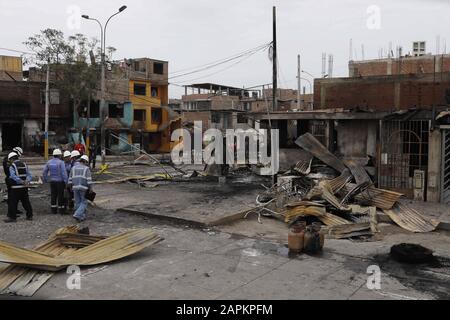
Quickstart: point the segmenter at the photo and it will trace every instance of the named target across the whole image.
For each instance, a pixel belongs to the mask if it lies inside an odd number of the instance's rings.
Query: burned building
[[[0,150],[5,151],[11,150],[14,146],[22,146],[25,151],[30,151],[39,153],[43,152],[43,137],[45,126],[45,83],[38,82],[18,81],[0,81],[0,126],[1,130],[0,143]],[[72,112],[68,98],[60,96],[58,90],[53,89],[50,93],[49,122],[49,133],[50,147],[66,143],[67,129],[70,128],[72,121]]]

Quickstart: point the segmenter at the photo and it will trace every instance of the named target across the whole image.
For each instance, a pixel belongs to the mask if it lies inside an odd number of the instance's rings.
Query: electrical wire
[[[182,81],[178,83],[173,83],[171,84],[179,85],[201,79],[215,75],[223,72],[239,64],[248,59],[252,56],[261,51],[265,51],[269,46],[270,45],[266,46],[241,58],[241,59],[230,65],[217,71],[200,77],[194,78],[187,80]],[[174,76],[173,78],[169,78],[171,79],[175,78]]]
[[[223,64],[233,61],[237,59],[243,58],[251,56],[260,51],[267,49],[270,45],[271,44],[266,44],[262,46],[260,46],[251,50],[247,50],[246,52],[220,62],[212,64],[209,65],[193,71],[170,77],[169,78],[169,79],[173,79],[178,78],[197,73],[208,70]]]
[[[219,64],[241,57],[241,56],[246,54],[255,50],[259,50],[259,48],[264,47],[270,44],[271,43],[267,43],[257,47],[243,51],[243,52],[236,54],[233,55],[226,58],[221,59],[202,65],[200,65],[195,67],[187,68],[172,72],[172,74],[176,74],[181,73],[186,71],[190,71]]]

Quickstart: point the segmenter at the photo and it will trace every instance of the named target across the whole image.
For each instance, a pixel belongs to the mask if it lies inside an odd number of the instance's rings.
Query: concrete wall
[[[369,155],[375,158],[376,154],[377,128],[378,122],[376,121],[362,121],[340,120],[335,128],[337,132],[338,153],[342,155],[345,158],[363,158]]]

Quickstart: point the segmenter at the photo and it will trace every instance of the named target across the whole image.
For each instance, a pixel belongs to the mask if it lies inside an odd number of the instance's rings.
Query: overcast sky
[[[361,44],[364,45],[365,58],[377,59],[381,47],[387,53],[391,41],[394,52],[397,45],[402,45],[404,53],[410,51],[413,40],[427,41],[427,51],[435,53],[437,35],[441,40],[441,54],[444,49],[444,42],[448,40],[447,51],[450,51],[450,38],[448,25],[450,1],[444,0],[278,0],[122,0],[74,0],[70,1],[52,0],[0,0],[0,48],[26,50],[22,43],[30,35],[49,27],[63,30],[67,35],[79,32],[100,38],[100,29],[94,22],[78,19],[79,13],[86,14],[104,21],[122,5],[127,5],[128,9],[113,19],[108,28],[107,45],[118,49],[113,58],[149,57],[169,61],[170,72],[198,66],[224,58],[271,41],[272,37],[272,6],[276,4],[278,13],[278,43],[280,70],[279,87],[296,88],[297,53],[302,55],[302,68],[317,77],[322,74],[322,52],[334,55],[334,76],[348,76],[349,44],[353,38],[353,58],[358,61],[362,56]],[[271,82],[271,63],[266,52],[260,52],[220,73],[207,76],[231,64],[181,78],[172,81],[181,84],[205,82],[211,82],[240,87],[248,87]],[[169,92],[170,97],[178,97],[185,91],[179,87],[171,86]],[[0,54],[15,54],[0,49]],[[308,92],[310,86],[304,81]]]

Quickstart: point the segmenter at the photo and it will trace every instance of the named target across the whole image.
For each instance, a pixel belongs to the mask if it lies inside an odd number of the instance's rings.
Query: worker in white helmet
[[[89,166],[89,156],[83,155],[78,163],[72,168],[68,184],[72,189],[74,193],[75,205],[75,212],[73,216],[78,222],[86,221],[86,215],[87,203],[86,194],[92,190],[92,177],[91,172]]]
[[[8,203],[8,219],[4,220],[5,223],[15,223],[17,219],[17,208],[19,201],[21,202],[23,207],[26,211],[27,220],[33,220],[33,212],[31,204],[29,198],[28,190],[32,177],[27,165],[23,161],[19,160],[19,155],[13,152],[8,155],[8,160],[10,164],[9,171],[9,175],[11,186],[10,197]]]
[[[80,157],[81,157],[81,153],[77,150],[73,150],[71,153],[70,166],[70,170],[78,163],[79,163]],[[71,188],[67,188],[68,194],[68,207],[71,211],[74,207],[74,194],[72,189]],[[70,171],[69,172],[68,176],[70,176]]]
[[[52,214],[58,214],[58,210],[60,214],[65,214],[64,192],[68,179],[66,168],[64,163],[61,158],[62,158],[62,151],[59,149],[55,149],[53,152],[53,159],[49,160],[45,166],[43,170],[43,181],[47,183],[48,182],[50,183],[51,197],[51,210]]]
[[[8,159],[8,155],[6,155],[3,159],[3,168],[5,176],[5,183],[7,187],[8,200],[10,197],[10,193],[12,181],[10,179],[10,173],[9,169],[10,167],[10,163]],[[14,147],[16,148],[13,148],[12,152],[16,153],[19,159],[23,154],[23,149],[19,147]],[[21,214],[22,213],[18,210],[17,209],[17,214]]]

